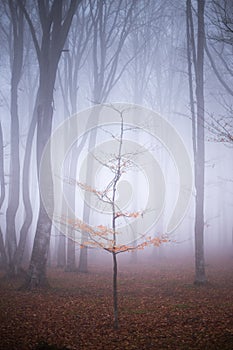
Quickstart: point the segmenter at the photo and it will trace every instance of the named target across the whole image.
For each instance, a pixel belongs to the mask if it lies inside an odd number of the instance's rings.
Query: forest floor
[[[119,264],[119,330],[113,330],[112,285],[111,264],[103,267],[91,265],[89,274],[73,273],[67,273],[60,269],[50,269],[48,272],[51,288],[47,290],[35,291],[19,291],[18,288],[23,281],[0,278],[0,349],[9,350],[43,349],[42,342],[56,345],[53,349],[62,348],[82,350],[134,350],[152,349],[157,350],[167,349],[200,350],[233,350],[233,258],[216,263],[211,261],[206,268],[209,283],[199,288],[193,284],[194,273],[192,264],[188,262],[182,262],[176,263],[167,261],[154,266],[143,264],[132,265]]]

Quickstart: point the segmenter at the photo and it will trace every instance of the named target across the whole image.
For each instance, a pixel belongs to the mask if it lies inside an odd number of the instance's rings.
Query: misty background
[[[232,215],[233,177],[232,149],[233,143],[232,100],[233,60],[233,4],[231,0],[204,1],[119,0],[45,1],[0,1],[0,30],[1,44],[0,67],[0,173],[1,189],[0,212],[0,264],[8,273],[15,275],[23,268],[29,269],[29,275],[39,285],[46,275],[46,266],[50,264],[72,271],[77,269],[88,272],[88,258],[94,263],[105,254],[88,248],[81,249],[72,239],[72,228],[67,227],[67,235],[62,234],[49,221],[40,198],[38,182],[38,170],[43,149],[52,132],[67,118],[96,104],[122,102],[141,105],[157,112],[170,122],[182,138],[190,156],[193,168],[194,186],[189,208],[182,223],[171,235],[169,243],[137,253],[130,253],[128,259],[161,258],[190,255],[204,266],[204,254],[233,255],[233,219]],[[177,191],[176,169],[166,150],[162,150],[161,143],[151,145],[150,137],[142,132],[132,133],[128,138],[148,146],[162,168],[167,188],[165,208],[173,205]],[[101,143],[112,138],[102,130],[97,128],[74,145],[66,161],[64,176],[78,178],[80,163],[87,153]],[[137,206],[146,194],[147,189],[141,193],[139,188],[146,187],[146,180],[140,172],[134,172],[128,177],[133,193],[129,207]],[[68,190],[69,201],[79,208],[79,214],[83,221],[93,223],[93,215],[83,204],[84,198],[76,188]],[[153,232],[162,232],[164,224],[160,222]],[[201,197],[204,189],[204,203]],[[204,237],[203,244],[198,237]],[[113,128],[111,132],[118,132]],[[48,167],[48,181],[50,176]]]

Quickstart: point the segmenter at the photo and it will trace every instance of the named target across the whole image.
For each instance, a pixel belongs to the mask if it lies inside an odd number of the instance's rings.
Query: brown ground
[[[111,265],[101,270],[99,266],[91,266],[89,274],[68,273],[54,269],[49,271],[50,291],[28,292],[17,291],[20,281],[8,281],[4,279],[0,279],[0,349],[9,350],[33,349],[41,341],[61,347],[65,346],[69,349],[130,350],[158,349],[209,350],[233,350],[233,258],[218,264],[210,263],[207,267],[207,272],[209,283],[203,287],[193,286],[193,268],[190,263],[176,264],[171,262],[149,267],[138,263],[136,267],[119,264],[119,309],[120,327],[118,331],[113,331],[112,322]]]

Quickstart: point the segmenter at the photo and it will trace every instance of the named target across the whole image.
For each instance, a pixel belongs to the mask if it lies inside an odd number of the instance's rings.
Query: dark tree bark
[[[25,211],[25,216],[23,224],[20,231],[20,236],[19,241],[14,257],[14,265],[17,274],[21,267],[25,248],[28,231],[31,225],[33,217],[33,213],[32,208],[30,197],[30,187],[29,189],[30,181],[30,171],[31,157],[33,140],[37,122],[37,113],[36,115],[37,102],[30,125],[27,137],[25,153],[24,160],[22,176],[22,187],[23,203]]]
[[[198,0],[198,27],[197,50],[197,60],[196,83],[196,92],[197,114],[197,141],[196,158],[195,171],[196,201],[195,231],[195,267],[196,265],[195,283],[200,284],[206,283],[204,254],[204,185],[205,177],[204,179],[205,167],[205,148],[204,107],[204,44],[205,40],[204,23],[204,14],[205,0]]]
[[[117,261],[117,257],[115,253],[113,251],[112,255],[113,261],[113,300],[114,318],[114,329],[118,329],[118,292],[117,282],[118,272]]]
[[[29,229],[31,225],[33,217],[33,210],[30,195],[31,173],[30,175],[31,163],[31,157],[32,153],[34,136],[37,123],[37,101],[38,99],[36,95],[37,91],[38,77],[38,72],[34,73],[34,68],[33,64],[35,57],[32,53],[32,46],[33,44],[30,36],[30,32],[25,32],[25,56],[24,60],[27,67],[26,74],[25,78],[26,78],[28,85],[28,111],[29,127],[28,129],[24,156],[22,174],[22,198],[24,209],[24,219],[20,231],[19,241],[17,247],[14,257],[14,262],[16,274],[17,272],[22,271],[23,259],[26,247],[27,247],[27,240]],[[24,265],[29,262],[29,259],[24,261]],[[29,256],[29,252],[25,255]]]
[[[193,143],[194,160],[195,180],[196,195],[195,200],[195,284],[202,284],[206,283],[204,252],[204,195],[205,167],[205,135],[204,122],[205,118],[204,111],[204,47],[205,40],[204,21],[204,16],[205,0],[198,0],[198,5],[197,14],[198,18],[197,41],[197,51],[196,49],[193,26],[191,0],[187,0],[187,50],[188,62],[189,82],[190,100],[192,119]],[[196,112],[195,114],[194,101],[194,94],[192,78],[192,69],[191,64],[193,60],[194,68],[196,88],[195,92],[196,98]]]
[[[1,211],[2,206],[5,198],[5,188],[4,169],[4,157],[3,140],[3,136],[1,122],[0,123],[0,186],[1,190],[0,195],[0,215],[2,214]],[[5,270],[7,267],[7,257],[5,248],[4,244],[3,235],[0,226],[0,266],[4,268]]]
[[[20,173],[19,146],[19,128],[18,105],[18,87],[20,80],[22,68],[23,60],[23,14],[21,9],[17,2],[18,1],[8,1],[13,30],[13,59],[12,64],[11,87],[11,139],[10,143],[11,153],[10,169],[9,192],[9,196],[8,205],[6,213],[6,247],[8,262],[8,275],[15,275],[14,260],[14,255],[17,247],[16,234],[15,219],[19,204],[19,195]]]
[[[59,61],[64,44],[67,37],[73,16],[80,1],[76,0],[71,0],[64,14],[64,1],[53,1],[50,6],[47,2],[38,0],[38,12],[42,33],[40,45],[30,16],[22,2],[20,2],[22,8],[30,29],[35,47],[39,64],[39,82],[37,106],[37,170],[39,176],[40,164],[43,150],[51,134],[53,113],[53,93],[57,70]],[[28,288],[42,287],[47,285],[46,272],[46,266],[48,254],[52,223],[47,213],[40,196],[39,214],[37,224],[31,259],[26,284]],[[41,170],[47,173],[42,174],[42,178],[46,181],[41,185],[45,186],[51,212],[53,207],[53,188],[50,159],[49,158],[45,169]]]

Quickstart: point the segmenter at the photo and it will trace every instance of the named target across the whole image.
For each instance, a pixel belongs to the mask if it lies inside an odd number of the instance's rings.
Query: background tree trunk
[[[0,199],[0,215],[2,215],[1,211],[2,207],[5,197],[5,187],[4,168],[4,157],[3,140],[3,136],[1,122],[0,123],[0,186],[1,190]],[[4,243],[2,231],[0,225],[0,267],[2,267],[5,271],[7,267],[7,257],[5,248]]]
[[[194,35],[191,0],[187,0],[186,6],[187,32],[187,51],[188,63],[189,85],[190,102],[192,121],[192,127],[194,162],[195,184],[196,193],[195,202],[195,273],[195,284],[202,284],[206,283],[204,253],[204,208],[205,160],[205,128],[204,101],[204,45],[205,41],[204,20],[204,16],[205,0],[198,0],[198,10],[197,15],[198,19],[197,40],[197,53]],[[194,95],[192,72],[192,61],[194,66],[194,70],[196,87],[195,96],[196,94],[196,112],[195,114]]]
[[[8,205],[6,213],[6,247],[8,262],[8,275],[15,275],[14,256],[17,246],[15,220],[19,204],[20,165],[19,154],[19,128],[18,105],[18,87],[20,80],[23,61],[23,21],[23,14],[21,9],[17,2],[18,1],[8,1],[13,29],[13,60],[12,65],[11,88],[11,146],[10,144],[11,152],[9,188],[9,194]]]
[[[38,0],[38,11],[42,32],[42,38],[39,44],[35,29],[28,13],[21,1],[20,3],[31,32],[39,64],[39,81],[38,96],[37,119],[37,170],[39,179],[40,164],[44,147],[49,139],[52,131],[53,109],[53,93],[58,65],[60,58],[74,14],[79,3],[77,0],[72,0],[66,9],[64,14],[64,1],[53,1],[48,9],[44,1]],[[47,285],[46,274],[46,268],[50,239],[52,223],[44,207],[40,193],[39,215],[28,274],[25,286],[28,288],[42,287]],[[46,192],[51,213],[53,209],[53,186],[51,170],[51,160],[47,159],[46,169],[41,169],[43,182],[41,185],[46,187],[44,189]]]
[[[204,113],[205,113],[204,100],[204,44],[205,40],[204,21],[204,16],[205,0],[198,0],[198,23],[197,46],[197,60],[196,83],[196,92],[197,114],[197,147],[196,151],[195,174],[196,200],[195,232],[195,283],[200,284],[206,283],[204,254],[204,188],[205,176],[204,178],[205,170],[205,127],[204,122],[205,118]]]
[[[30,227],[33,219],[33,214],[30,196],[30,171],[31,157],[33,141],[35,131],[37,123],[37,112],[36,114],[37,107],[37,103],[36,101],[34,111],[32,119],[30,125],[27,137],[25,153],[24,160],[22,178],[22,187],[23,202],[25,211],[25,215],[23,224],[20,231],[20,236],[19,241],[14,257],[14,263],[16,270],[16,274],[21,267],[28,233]]]

